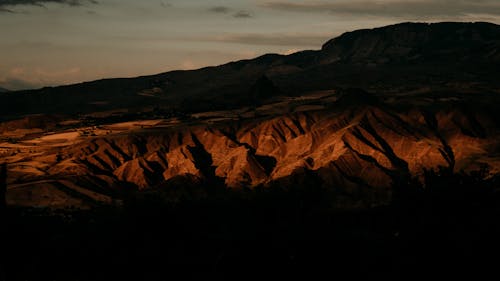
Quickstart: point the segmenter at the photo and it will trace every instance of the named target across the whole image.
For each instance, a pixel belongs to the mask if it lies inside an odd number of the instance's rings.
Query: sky
[[[16,90],[68,84],[105,78],[140,76],[181,69],[192,69],[255,57],[267,53],[287,54],[306,49],[320,49],[324,42],[345,32],[363,28],[372,28],[401,22],[478,21],[487,21],[500,24],[500,0],[308,0],[74,0],[0,0],[0,87]]]

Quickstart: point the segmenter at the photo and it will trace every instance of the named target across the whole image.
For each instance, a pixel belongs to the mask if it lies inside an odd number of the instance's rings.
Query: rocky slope
[[[292,185],[296,182],[303,182],[307,186],[313,180],[317,186],[334,190],[336,200],[364,206],[383,204],[390,200],[393,184],[421,176],[425,169],[437,169],[442,167],[456,171],[474,171],[487,167],[492,175],[500,171],[500,158],[498,154],[500,134],[498,121],[488,113],[470,112],[457,108],[444,108],[434,111],[417,107],[402,111],[366,94],[364,100],[359,100],[361,93],[351,93],[344,95],[320,110],[309,110],[255,119],[243,119],[239,121],[186,125],[175,128],[150,128],[132,132],[87,138],[73,145],[47,150],[36,156],[11,164],[11,201],[16,201],[28,190],[38,190],[41,186],[74,190],[85,202],[109,201],[115,191],[125,188],[146,189],[168,188],[170,182],[183,178],[189,182],[206,185],[222,185],[232,188],[248,188]],[[19,169],[30,165],[30,161],[44,162],[34,171]],[[81,190],[94,192],[81,196]]]
[[[90,206],[99,203],[113,203],[122,190],[167,189],[176,185],[221,186],[232,188],[315,186],[332,190],[333,199],[346,206],[366,206],[384,204],[390,200],[393,185],[420,177],[426,169],[445,168],[456,172],[488,169],[491,175],[498,175],[500,167],[498,71],[500,48],[500,26],[486,23],[450,23],[428,24],[405,23],[375,29],[350,32],[328,42],[318,51],[305,51],[286,56],[270,54],[258,58],[190,71],[178,71],[129,79],[109,79],[41,90],[0,94],[2,117],[11,121],[0,123],[0,161],[9,163],[9,203],[18,205],[63,206],[69,205]],[[347,90],[353,85],[366,90]],[[31,113],[51,113],[26,116]]]

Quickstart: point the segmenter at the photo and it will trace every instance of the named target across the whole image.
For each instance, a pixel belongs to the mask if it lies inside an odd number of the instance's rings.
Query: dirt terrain
[[[176,118],[132,121],[81,127],[79,121],[71,123],[72,128],[45,132],[40,128],[4,130],[1,137],[9,140],[0,144],[2,160],[9,164],[7,201],[10,205],[63,207],[72,206],[88,208],[96,204],[121,204],[114,196],[121,190],[128,188],[141,190],[166,188],[170,182],[184,178],[189,181],[223,185],[229,188],[246,188],[265,187],[311,177],[319,181],[320,186],[336,190],[335,200],[347,206],[373,206],[388,203],[391,197],[391,187],[398,182],[421,177],[426,169],[447,168],[459,173],[487,169],[491,175],[499,174],[500,168],[498,119],[487,111],[470,113],[465,107],[438,106],[435,102],[422,100],[423,105],[403,110],[405,99],[396,102],[375,96],[359,90],[332,91],[314,92],[298,97],[278,97],[271,103],[257,107],[234,110],[195,113],[180,120]],[[444,104],[452,100],[463,103],[459,97],[448,97]]]
[[[380,28],[348,32],[325,43],[320,50],[299,52],[287,56],[271,54],[252,59],[189,71],[178,71],[127,79],[108,79],[52,88],[0,94],[0,162],[8,163],[8,204],[21,206],[86,207],[102,204],[120,204],[121,193],[128,190],[164,190],[179,183],[240,189],[266,188],[300,183],[332,190],[332,199],[339,206],[353,207],[382,205],[391,200],[394,185],[421,179],[425,171],[443,169],[457,173],[479,171],[491,177],[499,174],[500,163],[498,63],[500,59],[500,26],[487,23],[403,23]]]

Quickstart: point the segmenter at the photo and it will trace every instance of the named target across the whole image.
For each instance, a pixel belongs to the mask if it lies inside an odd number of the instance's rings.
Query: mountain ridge
[[[176,71],[138,78],[101,80],[82,84],[0,95],[3,119],[12,121],[0,123],[0,161],[9,163],[9,183],[8,202],[13,205],[62,206],[74,204],[85,206],[109,202],[124,190],[162,190],[178,186],[215,186],[234,189],[286,188],[300,182],[305,187],[311,184],[331,191],[333,201],[347,208],[385,205],[392,199],[392,186],[420,179],[426,171],[443,169],[455,173],[467,173],[481,170],[493,175],[500,175],[500,118],[498,114],[500,98],[496,55],[499,49],[500,26],[468,23],[414,24],[404,24],[345,34],[328,43],[320,51],[306,51],[288,55],[269,54],[257,58],[189,71]]]
[[[8,201],[12,204],[46,204],[58,206],[58,199],[50,195],[36,198],[43,189],[32,189],[41,184],[47,189],[59,190],[61,184],[79,193],[86,189],[93,192],[91,202],[104,200],[123,189],[160,190],[175,186],[177,182],[195,186],[222,186],[233,189],[285,187],[297,181],[315,181],[319,188],[336,190],[335,200],[346,207],[383,205],[391,201],[391,187],[399,182],[421,177],[429,170],[445,169],[455,172],[473,172],[486,167],[492,175],[500,173],[500,160],[496,152],[500,131],[500,121],[493,113],[468,110],[464,107],[440,106],[434,109],[416,106],[412,109],[403,111],[357,90],[350,90],[333,100],[327,96],[323,98],[324,108],[309,105],[302,110],[283,114],[218,121],[185,122],[173,127],[163,127],[159,121],[154,125],[108,134],[118,125],[100,126],[103,133],[92,137],[81,136],[72,141],[63,141],[70,131],[33,140],[32,147],[25,142],[6,151],[3,159],[10,163],[10,169]],[[366,96],[365,102],[355,103],[352,98],[361,95]],[[68,179],[73,184],[68,187]]]
[[[463,56],[465,51],[470,48],[475,48],[484,47],[490,44],[494,44],[497,49],[499,45],[498,32],[499,26],[495,24],[484,22],[463,23],[457,22],[425,23],[416,23],[409,22],[371,29],[363,29],[345,33],[340,36],[330,40],[322,46],[322,50],[333,54],[339,46],[347,45],[344,51],[340,56],[341,61],[352,58],[359,60],[365,58],[376,59],[388,53],[391,55],[391,48],[396,57],[411,58],[418,52],[432,51],[433,48],[439,47],[439,53],[447,52],[446,48],[456,48],[459,54]],[[371,46],[373,41],[383,46]],[[430,45],[430,50],[426,50],[426,45]],[[445,55],[455,55],[452,52]],[[499,60],[497,55],[494,60]]]
[[[385,91],[398,87],[419,88],[424,82],[432,87],[442,87],[444,82],[459,84],[482,84],[482,88],[495,88],[499,85],[493,73],[500,56],[500,26],[487,23],[405,23],[385,27],[348,32],[325,43],[321,50],[300,52],[289,55],[268,54],[252,59],[239,61],[188,71],[173,71],[133,78],[104,79],[57,87],[48,87],[37,90],[23,91],[0,95],[0,108],[7,115],[15,118],[16,112],[12,108],[24,108],[19,114],[54,113],[72,114],[131,107],[174,106],[190,111],[189,105],[207,103],[204,107],[195,110],[205,110],[216,107],[220,108],[247,105],[253,102],[250,90],[257,81],[265,75],[280,91],[288,94],[299,95],[306,92],[341,87],[359,87]],[[363,72],[363,81],[356,78]],[[456,42],[470,42],[457,46]],[[301,83],[307,79],[309,83]]]

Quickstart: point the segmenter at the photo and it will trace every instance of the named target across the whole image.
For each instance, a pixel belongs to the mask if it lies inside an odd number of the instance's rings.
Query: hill
[[[216,186],[235,189],[287,186],[299,182],[304,186],[315,185],[332,191],[338,206],[352,207],[382,205],[390,202],[394,185],[423,177],[427,170],[444,169],[457,173],[486,170],[494,176],[500,172],[499,146],[500,120],[498,114],[500,98],[496,81],[500,32],[500,26],[486,23],[446,23],[432,24],[404,23],[396,25],[347,33],[328,42],[319,51],[306,51],[286,56],[270,54],[253,59],[190,71],[179,71],[128,79],[109,79],[66,86],[0,95],[3,118],[12,120],[0,123],[0,155],[2,162],[9,162],[9,203],[15,205],[82,206],[114,202],[122,190],[162,190],[180,184],[190,186]]]
[[[350,32],[329,41],[318,51],[304,51],[289,55],[268,54],[254,59],[234,62],[218,66],[188,71],[174,71],[148,76],[133,78],[107,79],[65,86],[18,92],[14,95],[0,95],[2,115],[4,119],[14,118],[20,114],[59,113],[74,114],[117,109],[140,109],[162,106],[191,112],[233,108],[253,104],[255,100],[252,91],[263,77],[269,80],[276,90],[258,98],[264,100],[280,93],[291,95],[300,95],[308,92],[336,88],[359,87],[379,93],[399,93],[424,89],[431,91],[444,89],[459,92],[475,92],[496,91],[499,85],[496,76],[496,68],[500,59],[500,26],[488,23],[405,23],[380,28]]]

